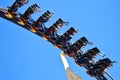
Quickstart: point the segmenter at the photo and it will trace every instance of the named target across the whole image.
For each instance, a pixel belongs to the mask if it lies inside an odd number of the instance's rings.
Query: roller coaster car
[[[50,17],[51,18],[53,14],[54,13],[47,10],[46,12],[41,15],[43,16],[40,16],[34,24],[34,25],[38,27],[39,26],[40,26],[44,23],[48,21],[49,21]]]
[[[20,16],[20,19],[25,22],[29,22],[28,21],[33,13],[41,11],[38,9],[40,8],[36,3],[32,5],[25,11],[25,13],[24,14]]]
[[[57,33],[57,32],[65,23],[60,17],[56,22],[51,25],[53,26],[50,26],[44,34],[45,34],[44,37],[48,40],[52,38],[54,41],[56,39]]]
[[[56,45],[61,47],[59,48],[64,48],[65,49],[67,48],[72,44],[68,42],[70,41],[68,40],[72,39],[73,35],[77,33],[77,30],[72,27],[70,28],[64,33],[56,39],[55,44]]]
[[[87,70],[87,73],[92,76],[98,76],[104,74],[109,67],[110,69],[110,67],[112,64],[113,62],[108,58],[103,59],[98,61],[91,67]]]
[[[93,63],[93,58],[95,58],[100,51],[99,50],[96,46],[95,48],[93,48],[85,52],[82,56],[75,59],[75,61],[78,65],[83,66],[87,66],[89,63],[90,65],[92,61]]]
[[[12,6],[10,7],[8,7],[8,12],[12,14],[12,15],[16,15],[16,13],[18,9],[19,8],[25,4],[28,3],[28,0],[16,0]]]
[[[9,9],[4,12],[6,17],[10,19],[15,17],[19,14],[17,12],[18,8],[19,8],[25,4],[28,3],[28,0],[16,0],[12,6],[11,6],[7,8]]]
[[[80,54],[82,48],[88,44],[88,40],[84,37],[81,38],[75,42],[68,48],[66,52],[69,57],[75,57],[75,54]]]
[[[82,56],[84,58],[85,57],[89,57],[90,61],[91,60],[97,56],[98,54],[99,52],[100,54],[100,50],[96,47],[95,47],[91,49],[86,51]]]
[[[41,15],[37,20],[33,22],[33,27],[31,27],[32,32],[36,32],[41,31],[39,32],[43,33],[47,31],[47,29],[44,23],[47,22],[52,16],[53,14],[54,13],[47,10],[43,15],[42,13],[42,17]]]
[[[31,17],[32,14],[36,12],[37,12],[41,11],[38,9],[40,8],[36,3],[32,5],[24,12],[26,13],[22,14],[21,13],[18,23],[20,23],[18,24],[23,23],[23,25],[27,23],[28,23],[32,24],[30,26],[30,30],[33,32],[37,32],[39,29],[38,28],[33,26],[32,23],[33,25],[34,21]]]

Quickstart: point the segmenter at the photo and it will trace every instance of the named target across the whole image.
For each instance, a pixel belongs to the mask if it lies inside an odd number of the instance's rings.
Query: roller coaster
[[[112,64],[116,62],[114,61],[113,61],[108,58],[99,59],[98,61],[94,61],[94,59],[96,56],[101,54],[100,50],[96,47],[95,47],[84,52],[82,50],[84,47],[91,43],[92,42],[89,42],[87,38],[83,36],[83,37],[72,43],[70,41],[73,37],[78,31],[78,30],[73,27],[71,27],[65,32],[61,35],[60,35],[56,32],[62,27],[68,24],[68,22],[62,20],[62,18],[60,18],[48,28],[46,27],[45,23],[48,22],[53,15],[54,13],[48,10],[39,17],[36,21],[32,19],[31,15],[35,13],[36,12],[40,12],[40,5],[39,7],[36,3],[32,5],[22,14],[18,12],[17,12],[20,7],[21,9],[21,7],[29,2],[28,0],[17,0],[13,3],[14,4],[6,9],[4,8],[0,8],[0,17],[5,19],[18,25],[24,28],[41,37],[45,39],[55,46],[56,47],[62,50],[65,56],[69,56],[69,57],[74,59],[75,63],[81,67],[84,67],[86,69],[86,73],[92,77],[94,77],[98,80],[109,80],[103,75],[106,74],[110,77],[111,80],[113,80],[113,79],[106,71],[112,66],[114,65]],[[81,78],[71,79],[69,77],[69,80],[81,80]],[[71,69],[68,69],[67,73],[74,73],[69,70]],[[64,58],[62,57],[61,57],[62,59]]]

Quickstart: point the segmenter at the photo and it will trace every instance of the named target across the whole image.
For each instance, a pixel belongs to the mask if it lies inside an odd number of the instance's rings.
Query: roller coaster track
[[[36,26],[32,25],[34,21],[35,22],[32,18],[31,22],[26,22],[25,23],[20,19],[21,14],[20,13],[17,13],[17,16],[14,16],[8,12],[8,10],[4,8],[0,8],[0,17],[3,18],[13,23],[14,23],[26,29],[39,36],[45,38],[48,41],[53,44],[53,45],[60,49],[64,52],[64,48],[60,47],[54,43],[54,40],[50,38],[47,37],[46,34],[44,34],[44,33],[38,30],[38,31],[35,31],[33,28]],[[95,77],[97,80],[109,80],[102,74],[102,75],[95,76]],[[85,67],[87,69],[87,68]],[[45,26],[45,25],[44,25]],[[72,43],[71,44],[72,44]],[[67,54],[66,54],[67,55]],[[112,77],[111,77],[112,78]],[[112,80],[113,80],[113,79]]]

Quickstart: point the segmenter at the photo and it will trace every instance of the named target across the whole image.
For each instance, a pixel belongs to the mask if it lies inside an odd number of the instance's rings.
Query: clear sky
[[[108,74],[109,72],[115,80],[119,80],[120,76],[120,51],[119,53],[120,47],[120,1],[118,0],[59,0],[29,0],[29,4],[26,5],[19,9],[19,12],[24,13],[24,12],[28,7],[29,6],[34,3],[38,3],[39,4],[41,8],[41,12],[37,13],[32,16],[35,20],[42,14],[47,10],[53,11],[55,13],[54,14],[50,21],[45,24],[49,27],[53,23],[59,18],[61,18],[65,21],[69,21],[69,25],[62,28],[58,31],[60,35],[72,26],[79,30],[78,34],[75,35],[71,41],[72,42],[83,36],[86,36],[89,41],[93,41],[94,45],[92,46],[88,45],[84,50],[84,51],[88,49],[92,48],[96,46],[104,53],[106,54],[106,57],[108,57],[112,60],[118,61],[118,63],[116,64],[108,70]],[[40,37],[16,25],[1,18],[0,19],[0,80],[68,80],[66,76],[61,59],[59,55],[61,51],[62,50],[60,50],[56,48],[51,44]],[[85,69],[75,64],[73,59],[72,58],[68,58],[69,63],[72,69],[84,79],[82,80],[95,80],[95,79],[86,74]],[[5,8],[13,4],[14,0],[0,0],[0,7],[4,7]],[[100,56],[99,59],[101,58]],[[99,58],[95,59],[96,60]]]

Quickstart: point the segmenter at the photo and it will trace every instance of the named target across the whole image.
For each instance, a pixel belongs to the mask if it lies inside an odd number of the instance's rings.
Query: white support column
[[[66,58],[65,59],[65,55],[63,51],[60,55],[65,69],[67,75],[69,80],[82,80],[81,77],[74,73],[70,68]]]

